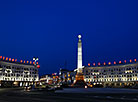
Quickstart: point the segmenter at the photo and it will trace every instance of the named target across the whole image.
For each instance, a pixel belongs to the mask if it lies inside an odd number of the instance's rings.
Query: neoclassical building
[[[38,69],[37,67],[41,67],[37,64],[38,65],[33,65],[35,64],[31,61],[22,61],[22,60],[19,62],[17,62],[17,59],[13,59],[6,57],[4,57],[0,56],[0,86],[3,87],[19,86],[26,86],[31,85],[38,81],[39,80]]]
[[[112,66],[110,62],[108,65],[100,65],[99,63],[99,66],[91,66],[89,65],[88,67],[84,67],[83,69],[84,77],[85,82],[89,83],[93,83],[93,85],[102,84],[100,85],[106,86],[110,86],[114,87],[119,86],[125,87],[123,86],[131,86],[137,83],[138,81],[138,62],[136,62],[136,58],[134,63],[129,63],[121,64],[121,62],[120,60],[120,64],[116,64],[116,61]],[[130,61],[132,62],[131,59]]]

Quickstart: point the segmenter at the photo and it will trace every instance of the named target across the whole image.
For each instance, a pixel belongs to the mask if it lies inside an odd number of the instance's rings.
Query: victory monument
[[[78,35],[79,40],[78,43],[78,50],[77,63],[77,73],[75,77],[76,80],[75,81],[73,85],[71,86],[76,87],[80,87],[78,88],[82,87],[82,88],[86,86],[87,86],[87,85],[84,80],[83,70],[82,61],[82,46],[81,35]]]

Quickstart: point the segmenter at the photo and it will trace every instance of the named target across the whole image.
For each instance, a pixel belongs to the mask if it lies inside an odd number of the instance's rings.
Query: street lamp
[[[36,62],[39,60],[38,57],[33,57],[34,63],[35,61],[34,66],[38,65],[37,64]],[[34,76],[33,83],[33,88],[31,89],[34,89],[35,85],[34,87],[35,78],[35,74]]]
[[[33,57],[34,62],[35,61],[34,65],[36,65],[36,62],[39,60],[38,57]]]

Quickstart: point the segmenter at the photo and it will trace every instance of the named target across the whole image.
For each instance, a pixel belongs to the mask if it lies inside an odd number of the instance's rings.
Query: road
[[[43,91],[39,92],[41,91],[33,92],[26,92],[22,90],[16,89],[0,89],[0,102],[138,102],[138,93],[125,93],[127,92],[123,93],[61,93],[47,92]]]

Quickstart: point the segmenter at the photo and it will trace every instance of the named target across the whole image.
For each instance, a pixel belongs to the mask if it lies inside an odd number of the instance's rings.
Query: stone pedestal
[[[72,87],[77,88],[85,88],[86,85],[87,87],[87,85],[84,80],[84,75],[82,73],[78,73],[76,76],[76,80],[72,85]]]

